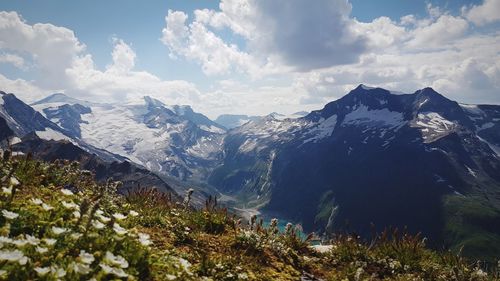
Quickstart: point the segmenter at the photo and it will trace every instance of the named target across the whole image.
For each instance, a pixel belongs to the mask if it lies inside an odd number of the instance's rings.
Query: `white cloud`
[[[65,87],[64,80],[60,78],[64,73],[65,69],[71,66],[73,59],[79,55],[85,48],[75,36],[73,31],[63,27],[60,27],[49,24],[37,23],[33,25],[28,24],[15,12],[8,12],[0,11],[0,49],[6,51],[14,51],[20,53],[25,53],[31,57],[39,71],[40,76],[35,83],[44,86],[58,88]]]
[[[9,93],[13,93],[19,98],[29,103],[33,102],[47,96],[45,92],[39,88],[35,86],[31,82],[21,79],[16,79],[12,80],[8,78],[1,74],[0,75],[0,83],[1,87],[0,90]]]
[[[2,53],[4,54],[0,54],[0,63],[3,63],[10,64],[20,69],[24,69],[26,67],[25,60],[20,56],[14,54],[6,53]]]
[[[475,24],[480,26],[483,25],[499,21],[500,19],[500,0],[484,0],[481,5],[474,5],[470,7],[464,7],[462,11],[466,18],[471,21]]]
[[[181,55],[191,60],[199,61],[202,66],[203,72],[208,75],[227,74],[232,70],[243,72],[252,73],[255,68],[253,61],[249,54],[240,51],[237,45],[225,43],[222,39],[209,30],[201,22],[195,21],[187,26],[186,23],[188,16],[182,12],[169,10],[166,19],[166,26],[163,30],[162,42],[169,47],[171,56]]]
[[[345,0],[320,0],[316,1],[296,0],[265,1],[261,0],[223,0],[220,4],[220,12],[212,10],[195,10],[193,23],[187,24],[188,17],[185,13],[177,11],[169,11],[166,18],[166,26],[163,30],[162,40],[169,48],[171,55],[178,55],[200,62],[205,74],[224,74],[233,69],[254,75],[263,70],[268,73],[291,69],[302,71],[356,62],[366,47],[366,39],[353,30],[354,21],[350,19],[351,5]],[[218,31],[228,27],[232,32],[245,38],[247,42],[246,51],[241,50],[237,45],[226,43],[210,29]]]

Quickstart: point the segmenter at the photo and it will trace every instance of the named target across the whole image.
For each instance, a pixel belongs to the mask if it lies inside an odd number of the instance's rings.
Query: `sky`
[[[186,104],[214,119],[221,114],[263,115],[273,112],[288,114],[298,111],[320,109],[327,103],[339,98],[361,83],[407,93],[430,86],[447,97],[460,102],[500,104],[500,0],[442,0],[428,1],[406,0],[220,0],[192,0],[149,1],[115,0],[102,1],[28,0],[18,1],[2,0],[0,4],[0,90],[13,93],[27,102],[32,102],[56,92],[62,92],[73,97],[97,102],[124,103],[140,103],[143,96],[151,96],[169,104]]]

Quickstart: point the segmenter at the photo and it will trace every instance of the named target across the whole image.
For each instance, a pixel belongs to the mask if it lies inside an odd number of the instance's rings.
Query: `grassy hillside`
[[[392,231],[377,235],[370,243],[365,243],[352,236],[338,236],[323,254],[298,236],[294,226],[288,225],[285,231],[279,232],[274,221],[267,228],[259,219],[250,225],[227,213],[225,209],[219,208],[216,201],[208,199],[204,210],[195,210],[172,200],[169,196],[153,191],[144,189],[121,196],[115,192],[121,183],[110,181],[102,185],[95,182],[91,172],[79,169],[79,163],[60,162],[46,163],[23,157],[13,159],[6,152],[0,161],[0,279],[9,280],[299,280],[304,276],[326,280],[498,280],[497,264],[486,267],[446,252],[440,253],[425,248],[425,239]]]

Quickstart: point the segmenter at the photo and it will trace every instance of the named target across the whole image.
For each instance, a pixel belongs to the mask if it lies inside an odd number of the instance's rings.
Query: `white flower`
[[[28,241],[24,239],[20,239],[16,240],[13,240],[12,243],[13,244],[17,246],[18,247],[22,247],[26,245],[27,243],[28,245]]]
[[[7,210],[2,210],[2,215],[7,219],[14,219],[18,217],[20,215],[14,212],[11,212]]]
[[[45,276],[49,271],[50,273],[50,268],[48,267],[35,267],[34,269],[40,277]]]
[[[135,217],[139,216],[139,213],[133,210],[132,209],[129,213],[129,215]]]
[[[24,256],[22,258],[18,260],[18,263],[21,265],[26,265],[28,261],[28,257]]]
[[[66,271],[64,269],[57,266],[52,266],[51,265],[50,270],[53,275],[55,275],[55,277],[60,278],[65,276],[66,275]]]
[[[248,275],[245,273],[239,273],[238,276],[238,280],[244,280],[248,279]]]
[[[11,177],[10,180],[10,185],[12,186],[16,186],[20,184],[19,180],[16,178],[15,177]]]
[[[120,213],[116,213],[112,215],[114,216],[113,217],[118,220],[120,220],[118,221],[122,220],[126,219],[126,216]]]
[[[73,233],[69,236],[73,239],[76,240],[83,236],[83,234],[79,233]]]
[[[42,203],[42,206],[43,210],[48,211],[54,209],[53,207],[45,203]]]
[[[36,251],[41,254],[43,254],[49,251],[48,250],[48,249],[44,247],[36,247]]]
[[[67,229],[65,228],[53,226],[51,229],[52,231],[55,235],[59,235],[63,233],[67,232]]]
[[[83,263],[87,264],[91,264],[95,259],[92,253],[87,253],[87,252],[83,250],[81,250],[79,256],[80,261]]]
[[[62,201],[62,205],[67,209],[73,209],[78,210],[79,208],[79,206],[73,202],[70,202]]]
[[[64,195],[71,196],[75,194],[71,191],[72,190],[67,189],[61,189],[61,193],[63,193]]]
[[[94,213],[98,216],[102,215],[105,213],[100,209],[99,209]]]
[[[32,245],[38,245],[40,243],[40,239],[37,238],[33,236],[27,234],[25,235],[26,237],[27,243],[31,244]]]
[[[96,229],[102,229],[106,226],[104,224],[99,221],[95,220],[94,221],[93,219],[92,224]]]
[[[119,235],[125,235],[127,232],[127,230],[121,227],[118,223],[114,223],[113,228],[114,231]]]
[[[122,256],[118,255],[114,256],[112,252],[107,251],[105,256],[104,260],[110,264],[118,266],[122,268],[126,268],[130,265],[128,263]]]
[[[36,198],[33,198],[30,200],[32,204],[37,205],[42,205],[43,203],[44,202],[40,199]]]
[[[103,271],[107,274],[112,274],[117,276],[120,277],[125,278],[123,277],[128,277],[128,274],[123,271],[123,269],[119,268],[117,268],[111,267],[105,264],[102,263],[98,265],[103,269]]]
[[[57,241],[56,239],[46,238],[43,239],[43,240],[46,244],[50,246],[54,245]]]
[[[11,238],[3,236],[0,236],[0,244],[9,244],[13,243],[13,240]]]
[[[76,263],[74,262],[70,265],[75,273],[84,274],[88,274],[91,270],[89,266],[90,265],[80,263]]]
[[[191,265],[192,264],[188,263],[190,262],[182,258],[178,258],[179,261],[183,269],[187,271],[188,269],[189,271],[189,269]]]
[[[12,193],[12,187],[8,188],[4,187],[2,187],[2,193],[6,194],[7,195],[13,194]]]
[[[140,233],[138,234],[139,238],[139,242],[144,246],[149,246],[152,242],[150,240],[150,235],[142,233]]]
[[[169,274],[165,275],[166,279],[169,280],[175,280],[177,277],[176,276],[171,274]]]
[[[26,258],[23,253],[22,251],[18,250],[11,251],[7,250],[0,250],[0,261],[4,261],[19,262],[21,265],[21,262],[24,262],[24,258]]]
[[[97,216],[102,222],[106,223],[112,220],[110,218],[103,215],[97,215]]]
[[[72,213],[75,218],[80,218],[81,216],[81,215],[79,211],[75,211]]]

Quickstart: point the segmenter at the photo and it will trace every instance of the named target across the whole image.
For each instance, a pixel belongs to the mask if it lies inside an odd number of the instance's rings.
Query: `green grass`
[[[424,240],[417,236],[392,232],[384,232],[367,244],[353,236],[339,236],[331,241],[332,249],[322,254],[308,245],[308,239],[300,236],[297,228],[291,224],[281,232],[276,221],[267,226],[259,220],[250,227],[209,198],[203,209],[186,208],[165,194],[144,188],[123,196],[116,193],[120,182],[95,183],[91,172],[79,170],[77,163],[58,162],[46,163],[26,158],[11,159],[7,153],[0,162],[0,279],[7,280],[238,280],[300,280],[300,276],[307,273],[326,280],[498,280],[497,268],[480,269],[476,263],[447,252],[436,252],[426,248]]]

